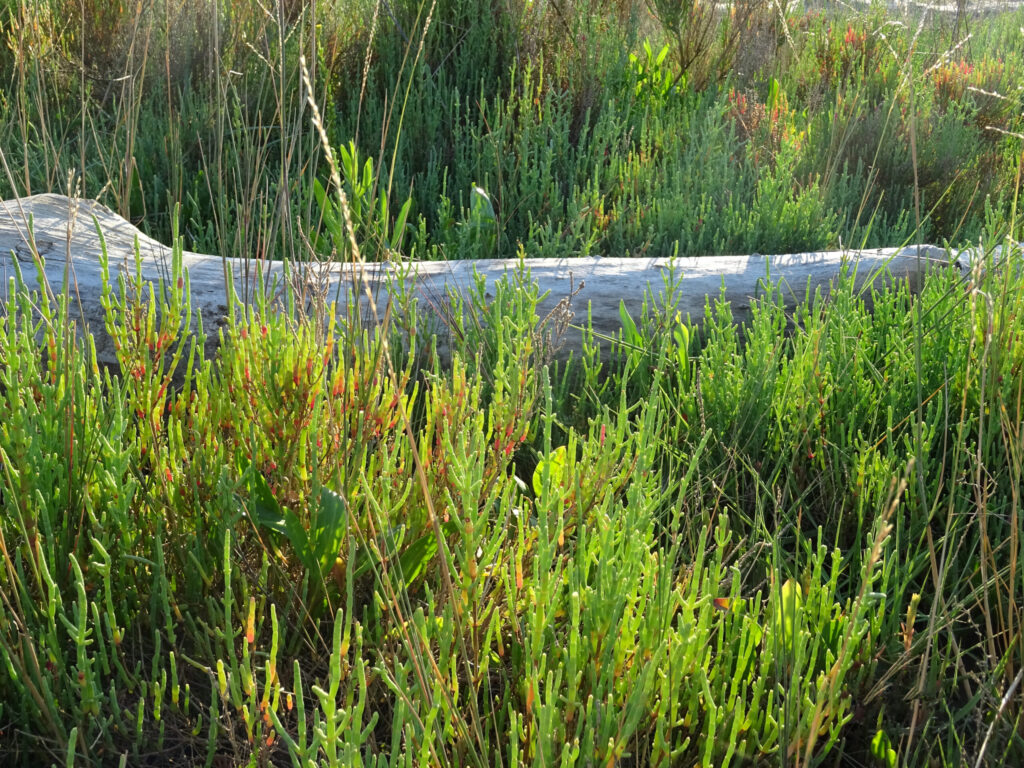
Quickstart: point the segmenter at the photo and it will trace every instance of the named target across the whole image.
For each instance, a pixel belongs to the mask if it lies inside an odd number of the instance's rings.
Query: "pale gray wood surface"
[[[577,323],[585,322],[589,305],[595,331],[612,336],[618,331],[620,299],[636,319],[646,291],[661,296],[667,271],[674,267],[679,276],[679,310],[698,321],[703,315],[707,296],[717,297],[723,289],[737,320],[748,318],[752,299],[763,292],[767,275],[781,284],[788,303],[800,302],[809,290],[826,289],[843,267],[856,264],[857,280],[908,279],[915,288],[923,270],[949,262],[946,250],[931,246],[913,247],[852,252],[820,252],[770,256],[757,255],[686,258],[588,258],[524,261],[532,279],[547,296],[538,309],[542,318],[570,294],[570,286],[582,287],[571,303]],[[7,303],[16,259],[29,288],[39,290],[35,254],[42,258],[44,275],[52,290],[60,291],[67,273],[75,306],[74,317],[83,319],[96,338],[98,359],[104,364],[116,363],[113,347],[105,332],[99,299],[102,289],[97,222],[105,237],[112,276],[116,269],[133,276],[135,242],[140,249],[143,278],[155,282],[169,274],[172,250],[148,237],[105,206],[89,200],[73,200],[60,195],[44,194],[0,203],[0,312]],[[399,267],[407,270],[421,307],[438,309],[449,289],[466,295],[474,280],[474,271],[486,277],[488,289],[502,276],[516,272],[520,262],[499,260],[463,262],[415,262],[400,267],[390,264],[366,264],[364,278],[376,295],[378,311],[383,312],[388,293],[386,287]],[[251,297],[257,265],[269,279],[283,281],[283,266],[280,262],[262,263],[184,252],[183,265],[190,275],[193,311],[201,312],[209,343],[215,341],[217,326],[227,314],[226,267],[230,266],[238,296]],[[299,265],[306,279],[291,279],[302,291],[318,281],[329,300],[353,285],[352,265]],[[581,334],[571,328],[565,336],[564,350],[579,349]],[[29,217],[33,220],[34,248],[29,242]]]

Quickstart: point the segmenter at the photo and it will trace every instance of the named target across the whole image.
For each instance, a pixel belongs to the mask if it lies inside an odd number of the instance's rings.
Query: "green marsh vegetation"
[[[0,748],[5,765],[1005,765],[1024,759],[1021,516],[1024,280],[1017,201],[1021,169],[1021,14],[919,24],[875,10],[837,14],[747,4],[723,19],[700,6],[623,2],[393,3],[7,2],[0,58],[4,196],[81,189],[175,247],[248,258],[341,259],[703,254],[943,241],[978,246],[970,270],[937,269],[913,296],[904,285],[862,295],[847,277],[795,310],[769,289],[742,330],[714,296],[702,328],[677,315],[671,283],[611,341],[590,337],[581,355],[557,360],[527,275],[481,290],[450,317],[454,353],[443,364],[401,290],[382,331],[235,300],[216,360],[187,332],[189,282],[177,267],[156,291],[122,277],[104,295],[108,330],[120,341],[120,377],[98,369],[89,341],[75,342],[68,300],[17,291],[0,322]]]

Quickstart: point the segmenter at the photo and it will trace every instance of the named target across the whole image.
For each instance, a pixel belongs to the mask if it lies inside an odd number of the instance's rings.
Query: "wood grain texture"
[[[766,277],[781,285],[788,304],[795,304],[818,289],[826,290],[843,268],[856,268],[857,282],[905,279],[916,289],[925,270],[950,263],[946,249],[926,246],[843,252],[815,252],[772,256],[752,255],[666,259],[594,257],[550,260],[534,259],[521,262],[542,293],[548,294],[537,309],[542,318],[570,293],[570,286],[581,289],[571,303],[578,321],[585,320],[589,308],[596,332],[612,335],[618,332],[620,299],[637,318],[646,292],[662,295],[666,278],[674,268],[678,284],[679,310],[699,322],[704,313],[706,297],[726,296],[738,322],[749,317],[751,302],[765,291]],[[16,260],[29,289],[40,289],[38,257],[50,289],[60,291],[67,275],[74,304],[73,314],[94,334],[100,363],[116,364],[112,343],[103,331],[101,247],[97,226],[104,236],[112,275],[118,270],[133,276],[137,242],[143,279],[155,282],[170,275],[171,249],[142,234],[137,228],[98,202],[45,194],[0,203],[0,309],[7,305]],[[259,272],[266,283],[282,286],[287,279],[308,302],[321,295],[331,299],[353,289],[357,268],[346,264],[301,264],[288,271],[281,262],[258,262],[185,252],[181,263],[190,276],[192,308],[202,314],[210,352],[227,312],[226,276],[230,268],[238,298],[251,298]],[[365,265],[364,278],[376,298],[378,312],[382,313],[396,272],[402,269],[421,307],[444,312],[448,290],[467,296],[477,274],[484,276],[489,292],[495,281],[520,269],[520,261],[483,260],[464,262],[421,262]],[[569,329],[562,350],[580,349],[581,332]],[[369,300],[364,300],[363,312],[369,314]],[[443,354],[446,340],[440,339]]]

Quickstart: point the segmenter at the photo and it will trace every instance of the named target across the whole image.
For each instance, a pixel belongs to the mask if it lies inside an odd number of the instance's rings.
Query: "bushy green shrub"
[[[877,9],[859,15],[796,11],[786,17],[757,3],[741,3],[727,16],[704,4],[511,2],[492,8],[461,0],[385,4],[369,2],[227,6],[195,15],[188,0],[167,0],[166,8],[102,7],[109,24],[80,23],[59,1],[29,0],[11,8],[0,125],[18,139],[4,148],[13,177],[0,176],[0,195],[70,189],[69,179],[166,242],[174,203],[183,204],[183,231],[191,249],[237,256],[306,259],[331,255],[313,184],[328,177],[320,142],[304,108],[309,94],[321,105],[322,124],[333,144],[373,163],[368,198],[383,205],[381,228],[419,258],[605,255],[686,254],[894,245],[910,239],[976,241],[988,210],[1006,216],[1012,204],[1021,119],[1020,68],[1007,52],[1021,44],[1014,14],[978,21],[970,44],[948,39],[942,25],[912,26]],[[494,236],[475,236],[476,189],[487,194],[494,216]],[[305,55],[313,94],[303,92],[299,56]],[[921,214],[912,216],[916,172]],[[124,30],[114,46],[109,30]]]

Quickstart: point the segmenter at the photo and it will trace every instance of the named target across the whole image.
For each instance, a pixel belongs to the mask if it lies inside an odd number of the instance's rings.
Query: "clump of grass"
[[[60,0],[26,0],[5,8],[11,32],[0,72],[11,96],[0,104],[0,126],[19,139],[4,149],[18,177],[0,187],[3,196],[65,189],[71,171],[87,196],[98,197],[167,243],[174,204],[182,204],[182,233],[190,250],[245,257],[306,259],[330,256],[331,242],[313,182],[328,175],[320,139],[310,127],[298,60],[304,56],[329,142],[357,160],[345,183],[366,189],[376,227],[374,259],[396,252],[427,258],[546,256],[798,251],[846,245],[888,245],[914,240],[975,242],[987,222],[1009,215],[1020,133],[1020,69],[1006,52],[1019,45],[1019,13],[978,20],[968,37],[952,37],[943,23],[920,26],[878,10],[862,13],[783,12],[760,3],[738,3],[735,13],[722,14],[707,3],[510,3],[492,12],[467,1],[404,2],[229,4],[215,11],[178,0],[143,8],[94,3],[92,15]],[[915,164],[922,207],[921,223],[905,214],[912,207]],[[479,194],[487,196],[493,226],[481,235]],[[912,122],[917,161],[908,148]]]
[[[0,698],[6,757],[18,764],[48,760],[103,764],[112,760],[326,764],[353,759],[484,764],[496,753],[506,762],[813,763],[838,759],[959,762],[961,755],[1008,761],[1018,754],[1019,695],[1009,690],[1019,665],[1015,418],[1022,385],[1016,323],[1020,252],[1007,248],[966,286],[956,271],[934,273],[917,297],[898,289],[860,297],[847,279],[789,314],[775,291],[766,293],[741,339],[723,303],[699,331],[674,315],[671,291],[634,320],[606,360],[592,354],[557,371],[537,356],[542,335],[527,275],[481,292],[465,307],[450,369],[389,366],[384,340],[342,325],[321,326],[264,301],[232,314],[215,360],[203,360],[204,344],[183,345],[188,286],[176,265],[166,291],[124,284],[105,304],[127,375],[100,377],[88,344],[68,335],[65,309],[21,291],[2,323],[3,595]],[[186,388],[165,387],[159,351],[180,349]],[[45,360],[37,355],[36,328],[53,329]],[[927,396],[920,411],[914,394],[917,375]]]

